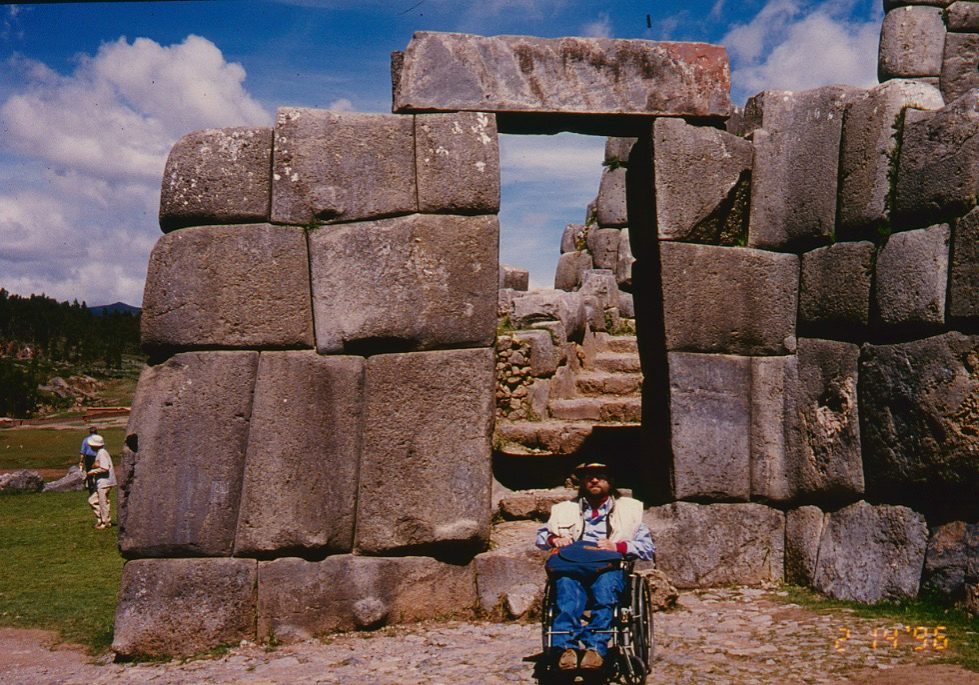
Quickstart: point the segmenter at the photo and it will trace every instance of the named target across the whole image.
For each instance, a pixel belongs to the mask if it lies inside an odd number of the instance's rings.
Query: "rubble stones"
[[[801,258],[801,275],[799,301],[799,321],[824,330],[836,331],[851,330],[853,326],[867,326],[869,322],[870,298],[876,248],[872,242],[841,242],[804,253]]]
[[[948,296],[949,304],[949,315],[954,318],[979,318],[979,207],[955,223],[953,235],[952,257]]]
[[[598,196],[596,202],[596,216],[599,227],[623,227],[628,225],[628,216],[626,204],[626,167],[616,167],[614,168],[607,168],[602,172]]]
[[[881,321],[887,325],[910,324],[942,325],[945,319],[946,290],[948,282],[950,228],[946,223],[927,228],[893,234],[881,250],[877,260],[875,299]]]
[[[941,89],[946,101],[951,102],[967,93],[971,89],[979,88],[979,70],[977,66],[979,62],[979,34],[973,33],[949,33],[946,38],[944,49],[944,60],[941,72]],[[979,11],[974,11],[974,15],[979,19]]]
[[[918,591],[928,535],[925,518],[905,506],[873,505],[860,501],[827,516],[820,543],[814,586],[817,590],[834,598],[870,603],[916,597]]]
[[[495,216],[412,215],[376,221],[317,228],[309,233],[313,306],[315,317],[317,351],[327,354],[358,352],[378,342],[384,351],[491,345],[495,334],[499,226]]]
[[[806,586],[811,586],[814,580],[820,541],[824,520],[824,514],[817,506],[804,506],[785,512],[785,582]]]
[[[549,333],[545,331],[519,331],[514,333],[514,339],[526,344],[529,348],[530,352],[529,362],[530,374],[535,377],[548,377],[554,374],[560,362],[560,356]]]
[[[221,224],[256,223],[269,221],[271,187],[272,129],[239,127],[199,131],[185,135],[175,143],[169,154],[163,176],[160,199],[159,222],[164,233],[187,226]]]
[[[908,503],[917,509],[927,512],[930,507],[946,507],[958,512],[964,520],[979,520],[975,496],[979,483],[975,462],[979,441],[975,431],[979,401],[979,374],[976,361],[979,356],[979,337],[952,332],[920,340],[890,345],[864,345],[861,357],[859,397],[864,466],[869,493],[878,498]]]
[[[839,189],[839,224],[838,237],[869,236],[873,228],[887,226],[890,219],[889,194],[892,187],[893,168],[896,160],[899,128],[906,107],[929,110],[939,109],[944,106],[941,91],[917,80],[889,80],[858,95],[847,105],[844,118],[840,156]]]
[[[748,501],[750,494],[751,483],[749,462],[751,421],[749,397],[751,379],[749,358],[741,357],[671,352],[668,356],[670,383],[670,411],[673,464],[672,473],[673,497],[677,499],[699,498]]]
[[[569,38],[549,39],[526,36],[485,37],[452,33],[416,32],[407,48],[395,81],[393,111],[454,110],[509,112],[667,115],[682,116],[726,116],[729,110],[729,65],[724,48],[700,43],[679,43],[593,38]]]
[[[417,211],[413,118],[388,115],[354,113],[302,108],[280,108],[277,112],[274,138],[271,222],[306,226],[315,223],[364,220]]]
[[[979,5],[973,0],[960,0],[949,4],[947,12],[947,22],[948,30],[952,32],[974,32],[979,31]],[[946,43],[948,39],[946,36]]]
[[[586,313],[583,297],[578,293],[571,293],[558,290],[533,290],[512,299],[510,316],[511,324],[519,328],[536,327],[536,323],[558,322],[562,323],[562,335],[556,336],[555,344],[561,344],[567,340],[580,340],[584,332]]]
[[[259,352],[193,352],[177,354],[164,363],[142,371],[125,433],[138,437],[139,452],[125,451],[120,470],[119,549],[126,558],[152,556],[228,556],[232,552]]]
[[[482,549],[489,537],[491,470],[491,440],[494,412],[494,356],[491,348],[371,356],[367,361],[364,432],[357,514],[356,548],[363,553],[376,554],[387,552],[460,547],[467,549]]]
[[[840,139],[844,107],[859,91],[853,88],[838,86],[824,87],[796,93],[786,92],[767,92],[750,100],[745,110],[763,108],[761,115],[762,128],[753,132],[754,158],[751,182],[750,224],[747,243],[749,247],[782,250],[805,249],[828,243],[835,229]]]
[[[902,224],[914,227],[934,224],[937,217],[949,216],[964,213],[973,207],[979,194],[979,166],[975,162],[979,154],[979,89],[969,92],[935,112],[906,111],[895,196],[895,213]]]
[[[495,116],[482,112],[458,112],[447,114],[427,114],[415,116],[415,149],[419,212],[472,213],[495,213],[499,211],[500,193],[499,147]]]
[[[222,645],[255,639],[257,562],[253,560],[228,559],[151,559],[130,561],[124,565],[116,612],[112,650],[122,657],[188,657]]]
[[[188,228],[165,235],[157,243],[150,256],[141,317],[141,336],[144,347],[151,350],[198,349],[211,347],[240,348],[313,347],[312,314],[309,305],[309,275],[306,239],[302,228],[253,224],[236,226],[212,226]]]
[[[559,258],[555,274],[554,286],[556,290],[572,291],[581,285],[584,272],[594,267],[591,253],[583,251],[574,251],[562,254]]]
[[[350,552],[353,542],[356,489],[350,485],[356,483],[359,465],[364,361],[361,357],[336,356],[324,357],[312,351],[262,352],[259,361],[235,543],[235,557],[291,553],[315,554]]]
[[[734,584],[754,585],[781,580],[783,576],[785,519],[783,512],[755,503],[705,505],[686,502],[676,502],[648,509],[644,515],[644,521],[649,527],[657,548],[657,565],[673,582],[677,588],[712,587]]]
[[[258,635],[263,641],[272,638],[286,642],[296,642],[338,631],[375,628],[391,623],[401,623],[470,613],[476,601],[473,567],[447,564],[428,557],[375,558],[339,554],[320,561],[309,561],[298,558],[283,558],[260,563],[258,571]]]
[[[742,138],[714,128],[690,125],[680,119],[659,118],[654,121],[653,138],[657,232],[660,239],[714,244],[735,245],[741,237],[748,211],[748,186],[753,154],[752,144]]]
[[[946,36],[946,29],[941,8],[924,6],[909,6],[894,8],[885,15],[881,30],[878,59],[878,76],[880,81],[897,78],[937,76],[941,73],[943,49]]]
[[[660,248],[667,350],[756,355],[775,355],[790,352],[787,339],[795,335],[799,263],[798,256],[750,249],[663,242]]]

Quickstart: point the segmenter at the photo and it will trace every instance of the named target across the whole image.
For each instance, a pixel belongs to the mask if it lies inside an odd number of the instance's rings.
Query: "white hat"
[[[95,448],[99,448],[104,447],[105,443],[103,437],[96,434],[89,437],[87,441],[89,446]]]

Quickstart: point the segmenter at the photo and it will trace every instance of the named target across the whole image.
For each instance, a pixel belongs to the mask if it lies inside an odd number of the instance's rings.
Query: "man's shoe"
[[[596,670],[602,668],[604,662],[603,657],[594,650],[587,650],[582,658],[580,666],[581,670]]]
[[[578,669],[578,656],[575,650],[570,648],[563,651],[558,661],[558,669],[562,671],[570,671]]]

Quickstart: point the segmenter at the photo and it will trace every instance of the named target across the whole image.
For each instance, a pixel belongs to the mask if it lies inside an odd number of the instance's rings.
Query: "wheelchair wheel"
[[[623,663],[619,669],[627,685],[643,685],[651,670],[654,650],[653,629],[653,619],[648,589],[640,576],[633,576],[630,591],[630,610],[628,615],[629,647],[622,652]]]
[[[550,652],[550,646],[549,632],[554,619],[556,610],[555,603],[554,586],[552,581],[549,578],[546,583],[541,606],[541,631],[542,651],[546,657]]]

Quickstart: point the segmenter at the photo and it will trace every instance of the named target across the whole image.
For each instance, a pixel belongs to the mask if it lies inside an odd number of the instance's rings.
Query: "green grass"
[[[117,591],[120,583],[123,561],[116,548],[116,529],[94,530],[94,517],[86,501],[87,492],[0,495],[0,625],[56,630],[64,641],[81,644],[94,653],[107,650],[111,643]],[[116,493],[112,490],[114,514]]]
[[[62,468],[66,470],[73,465],[77,465],[81,441],[87,434],[87,426],[80,425],[78,430],[60,430],[45,428],[17,428],[0,430],[0,469],[13,469]],[[125,436],[125,428],[105,428],[100,432],[105,439],[107,448],[117,463],[122,449]]]
[[[916,599],[897,602],[885,602],[872,605],[829,599],[810,590],[795,586],[784,586],[789,596],[778,598],[782,601],[793,602],[818,613],[834,613],[845,609],[860,618],[888,620],[910,626],[927,626],[932,630],[939,625],[947,627],[943,633],[949,637],[949,649],[940,660],[947,663],[958,664],[969,670],[979,672],[979,617],[970,617],[962,610],[949,607],[934,598],[923,596]]]

